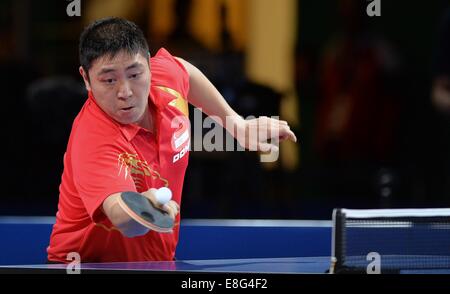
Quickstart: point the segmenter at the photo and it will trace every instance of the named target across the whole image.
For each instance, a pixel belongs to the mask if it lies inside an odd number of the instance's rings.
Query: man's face
[[[95,60],[89,70],[89,81],[83,68],[80,66],[80,72],[86,84],[86,88],[92,92],[95,99],[100,108],[115,120],[123,124],[137,123],[142,126],[146,124],[144,120],[148,120],[148,99],[150,88],[151,74],[149,66],[149,60],[140,54],[131,55],[124,51],[120,51],[114,57],[106,56],[101,57]]]

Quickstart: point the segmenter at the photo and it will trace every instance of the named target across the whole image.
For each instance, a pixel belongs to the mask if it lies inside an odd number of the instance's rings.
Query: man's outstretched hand
[[[289,140],[297,143],[297,139],[286,121],[276,119],[263,116],[258,118],[247,120],[241,118],[234,120],[235,129],[233,133],[234,137],[236,138],[240,145],[251,151],[263,151],[261,152],[279,151],[278,143],[282,141]]]

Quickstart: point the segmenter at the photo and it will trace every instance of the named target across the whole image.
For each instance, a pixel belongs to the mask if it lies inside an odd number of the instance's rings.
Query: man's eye
[[[106,79],[103,81],[107,84],[113,84],[115,82],[114,79]]]
[[[141,74],[142,73],[138,73],[130,75],[130,78],[133,79],[138,78]]]

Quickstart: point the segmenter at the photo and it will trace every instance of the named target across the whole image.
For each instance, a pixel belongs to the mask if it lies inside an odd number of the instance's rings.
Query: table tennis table
[[[262,258],[240,259],[189,260],[180,260],[169,262],[129,262],[107,263],[84,263],[80,264],[80,272],[83,273],[225,273],[248,274],[321,274],[326,273],[329,268],[330,262],[330,257],[293,257],[291,258]],[[0,266],[0,273],[65,273],[69,270],[66,264],[43,264],[41,265],[20,265]]]
[[[180,241],[176,254],[177,260],[168,262],[91,263],[80,263],[80,273],[197,273],[208,274],[212,273],[227,274],[278,274],[294,276],[301,274],[324,274],[329,271],[331,262],[331,222],[311,221],[244,220],[184,220],[181,226]],[[67,264],[45,264],[48,239],[54,219],[31,218],[0,218],[0,235],[7,236],[0,243],[0,273],[67,273]],[[422,268],[402,270],[398,273],[441,273],[450,274],[450,269]],[[388,264],[388,259],[383,259],[388,255],[383,255],[381,267]],[[423,256],[425,266],[431,257]],[[439,260],[449,263],[439,255]],[[363,268],[367,261],[363,257]]]
[[[321,256],[323,257],[302,257],[280,258],[258,258],[236,259],[189,260],[184,260],[157,262],[128,262],[106,263],[83,263],[79,264],[80,273],[84,274],[103,273],[138,273],[142,274],[163,273],[196,273],[209,274],[213,273],[228,274],[280,274],[287,275],[310,274],[325,274],[329,272],[331,257]],[[20,273],[32,274],[39,273],[70,273],[73,269],[66,264],[39,264],[35,265],[16,265],[0,266],[0,274],[11,273],[15,274]],[[418,268],[416,269],[402,269],[397,272],[401,274],[450,274],[450,269],[444,268]],[[424,265],[428,259],[428,256],[423,256]]]

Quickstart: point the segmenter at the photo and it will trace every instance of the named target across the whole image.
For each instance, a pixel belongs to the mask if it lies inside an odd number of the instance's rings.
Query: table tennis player
[[[190,133],[188,114],[188,102],[200,108],[208,115],[213,115],[225,122],[227,117],[233,124],[225,126],[245,148],[254,144],[259,151],[277,147],[269,141],[271,133],[278,133],[278,140],[297,140],[286,122],[266,117],[245,120],[233,111],[222,96],[203,74],[189,62],[173,56],[162,47],[154,56],[150,56],[147,42],[141,30],[132,22],[118,18],[105,18],[94,22],[87,26],[81,34],[79,46],[80,72],[88,92],[87,100],[74,121],[64,158],[64,169],[61,182],[58,210],[47,250],[48,262],[67,263],[69,253],[74,252],[78,253],[82,262],[168,261],[174,259],[178,239],[182,188],[189,155]],[[264,123],[268,135],[253,138],[249,136],[237,137],[237,130],[244,130],[247,135],[250,129],[256,128]]]

